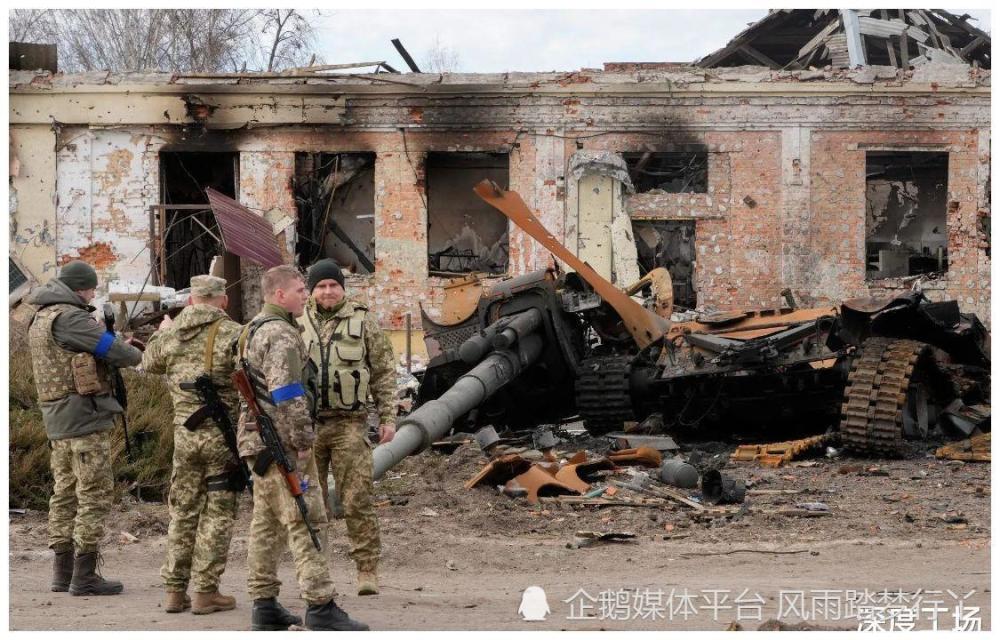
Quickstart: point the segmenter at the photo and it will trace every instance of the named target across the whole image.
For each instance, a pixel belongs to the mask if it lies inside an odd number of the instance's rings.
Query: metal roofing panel
[[[268,268],[280,265],[284,262],[271,224],[261,216],[257,215],[234,200],[208,187],[206,193],[221,233],[224,247],[227,251]]]

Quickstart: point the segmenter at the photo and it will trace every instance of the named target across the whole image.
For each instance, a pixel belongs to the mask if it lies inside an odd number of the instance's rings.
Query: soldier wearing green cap
[[[95,298],[98,281],[96,270],[87,263],[77,260],[64,265],[57,276],[31,293],[26,302],[38,307],[30,321],[28,334],[35,383],[47,436],[50,442],[50,464],[55,484],[49,507],[49,547],[55,552],[52,591],[69,592],[73,595],[114,595],[123,592],[122,582],[105,579],[98,574],[99,543],[104,533],[104,520],[111,507],[113,494],[110,429],[114,426],[114,418],[124,410],[111,394],[107,366],[128,367],[138,365],[143,353],[131,343],[109,332],[92,315],[95,310],[89,303]]]
[[[195,423],[190,419],[203,405],[196,391],[181,389],[181,383],[190,383],[203,374],[210,376],[224,404],[235,411],[238,399],[230,380],[234,367],[233,352],[242,326],[230,319],[225,310],[228,305],[225,280],[209,275],[191,277],[189,303],[171,323],[167,315],[159,330],[151,338],[142,359],[143,370],[151,374],[165,374],[174,409],[174,441],[173,466],[168,504],[170,516],[166,557],[161,573],[166,591],[165,613],[179,613],[190,608],[195,615],[234,609],[236,599],[219,593],[219,583],[225,568],[238,507],[238,491],[231,479],[237,460],[229,449],[220,428],[210,419]],[[187,593],[189,583],[195,591],[193,604]]]

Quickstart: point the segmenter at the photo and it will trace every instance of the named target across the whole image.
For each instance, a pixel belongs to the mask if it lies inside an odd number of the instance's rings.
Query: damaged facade
[[[471,186],[485,177],[520,194],[548,229],[621,287],[660,265],[672,271],[677,305],[723,310],[781,307],[785,288],[803,305],[901,293],[921,274],[934,276],[922,285],[930,299],[954,298],[989,324],[990,71],[926,59],[911,69],[867,65],[852,71],[620,63],[568,73],[353,75],[330,76],[109,74],[57,75],[13,71],[10,75],[11,191],[11,252],[35,279],[46,281],[64,260],[88,259],[115,290],[139,290],[144,284],[180,287],[220,249],[201,189],[212,187],[272,222],[284,259],[306,265],[321,256],[332,256],[352,272],[347,286],[372,303],[383,327],[402,332],[408,313],[419,329],[420,305],[433,317],[440,312],[446,285],[472,271],[495,279],[546,268],[550,254],[472,194]],[[246,260],[240,285],[244,318],[254,313],[261,297]]]

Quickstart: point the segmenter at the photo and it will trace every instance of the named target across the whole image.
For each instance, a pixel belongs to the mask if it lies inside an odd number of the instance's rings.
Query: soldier
[[[59,275],[32,293],[26,301],[39,307],[29,323],[29,339],[35,383],[50,448],[50,464],[54,481],[49,513],[49,547],[55,552],[52,591],[69,592],[73,595],[117,595],[123,591],[122,582],[105,579],[98,574],[99,545],[104,533],[104,519],[111,507],[114,483],[111,465],[111,430],[115,417],[124,410],[111,394],[107,365],[122,367],[139,365],[142,355],[131,339],[123,340],[108,331],[91,315],[95,309],[88,304],[96,296],[97,275],[93,267],[83,261],[71,261],[61,268]]]
[[[294,558],[300,590],[308,604],[304,625],[311,630],[367,630],[368,626],[350,618],[333,600],[334,590],[326,557],[312,543],[308,528],[291,495],[285,478],[274,463],[262,469],[254,465],[264,448],[253,417],[244,410],[240,422],[240,450],[254,470],[253,508],[248,555],[248,590],[253,601],[252,630],[283,630],[301,622],[276,601],[281,583],[277,576],[277,565],[286,540]],[[315,438],[311,414],[311,401],[304,390],[311,385],[307,356],[295,319],[302,315],[308,296],[302,275],[292,266],[279,266],[266,271],[261,284],[266,305],[243,331],[238,344],[238,357],[246,360],[249,375],[270,392],[257,398],[264,409],[271,416],[287,455],[294,460],[301,477],[310,521],[324,535],[328,520],[316,481],[317,473],[313,450]]]
[[[236,407],[237,396],[230,379],[234,367],[233,354],[242,327],[228,317],[224,309],[228,304],[225,279],[206,275],[191,277],[191,296],[189,304],[171,324],[168,315],[160,329],[150,340],[141,363],[146,372],[166,375],[174,409],[174,451],[169,503],[170,518],[167,554],[161,573],[167,593],[165,611],[174,614],[190,608],[195,615],[234,609],[235,599],[218,591],[236,518],[239,493],[237,464],[242,464],[228,447],[220,426],[210,419],[201,420],[199,424],[187,424],[194,413],[204,406],[196,391],[180,389],[181,383],[190,383],[203,374],[208,374],[217,387],[220,398],[228,407]],[[190,581],[195,592],[193,605],[186,591]]]
[[[332,259],[317,261],[308,271],[308,284],[311,294],[304,316],[300,319],[310,359],[317,369],[319,419],[315,447],[317,467],[324,497],[328,495],[327,469],[332,466],[337,501],[343,506],[351,547],[350,554],[358,570],[358,595],[378,594],[377,564],[380,556],[380,541],[378,523],[373,503],[372,448],[367,437],[367,420],[369,396],[379,414],[379,443],[391,442],[395,432],[395,399],[396,383],[395,362],[391,344],[364,304],[345,296],[343,272]]]

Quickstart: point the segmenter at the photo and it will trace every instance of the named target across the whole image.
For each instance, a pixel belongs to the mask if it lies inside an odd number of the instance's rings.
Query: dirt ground
[[[356,597],[343,520],[333,522],[329,552],[341,606],[376,630],[586,630],[725,629],[735,622],[747,630],[804,622],[825,629],[857,629],[859,624],[906,625],[928,630],[936,614],[939,629],[954,629],[957,618],[990,630],[990,465],[935,460],[927,448],[902,461],[820,457],[775,469],[752,463],[727,463],[724,472],[747,482],[750,492],[741,514],[704,520],[689,518],[690,508],[673,504],[655,507],[584,507],[546,503],[534,507],[484,486],[467,491],[462,484],[486,462],[474,445],[464,445],[450,455],[428,452],[404,462],[377,485],[383,542],[381,595]],[[10,629],[139,630],[248,629],[250,604],[245,591],[247,536],[251,504],[245,496],[222,590],[237,597],[237,610],[205,616],[163,613],[159,569],[165,549],[166,507],[159,504],[124,504],[111,516],[105,549],[105,574],[125,581],[126,595],[109,598],[78,598],[49,592],[51,553],[46,548],[46,514],[34,512],[10,515]],[[636,533],[635,541],[569,548],[576,531]],[[281,568],[284,605],[303,612],[288,554]],[[775,513],[802,503],[824,503],[830,515],[805,518]],[[520,611],[545,620],[525,621],[519,613],[524,590],[531,585],[543,588],[549,612],[532,600]],[[705,459],[725,462],[727,447],[718,446]]]

